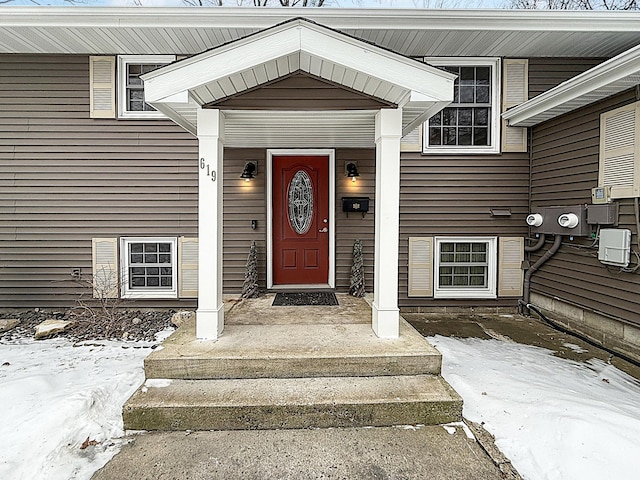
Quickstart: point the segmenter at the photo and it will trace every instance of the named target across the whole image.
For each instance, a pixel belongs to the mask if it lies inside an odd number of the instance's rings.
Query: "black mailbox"
[[[347,213],[351,212],[355,212],[366,213],[369,211],[369,197],[342,197],[342,210]]]

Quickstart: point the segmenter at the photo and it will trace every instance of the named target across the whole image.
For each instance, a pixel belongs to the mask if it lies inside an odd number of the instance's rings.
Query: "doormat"
[[[272,306],[330,306],[339,305],[335,293],[331,292],[281,292],[276,294]]]

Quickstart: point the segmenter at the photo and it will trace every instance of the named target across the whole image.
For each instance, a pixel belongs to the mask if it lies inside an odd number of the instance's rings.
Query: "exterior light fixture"
[[[360,175],[358,171],[357,164],[356,162],[347,162],[345,165],[346,176],[350,178],[352,182],[355,182],[357,177],[361,176]]]
[[[240,178],[244,179],[247,182],[254,178],[257,173],[257,162],[251,161],[249,161],[245,163],[244,168],[240,176]]]

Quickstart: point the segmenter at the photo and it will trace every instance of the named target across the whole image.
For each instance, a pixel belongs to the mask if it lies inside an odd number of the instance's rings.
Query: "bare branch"
[[[516,9],[536,9],[559,10],[640,10],[638,0],[510,0],[504,3],[507,8]]]

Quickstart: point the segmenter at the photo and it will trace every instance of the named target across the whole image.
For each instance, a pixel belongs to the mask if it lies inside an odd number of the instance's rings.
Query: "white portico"
[[[200,339],[216,340],[225,326],[222,291],[222,245],[223,181],[224,147],[251,147],[303,149],[321,146],[331,148],[350,147],[375,148],[375,246],[372,327],[378,337],[393,338],[399,336],[398,281],[398,250],[400,163],[400,139],[452,101],[454,76],[432,67],[303,19],[295,19],[172,64],[144,76],[146,101],[199,139],[199,290],[196,337]],[[267,107],[256,103],[255,107],[230,107],[226,100],[258,89],[299,72],[375,101],[377,109],[370,104],[361,108],[327,104],[327,108],[306,106],[304,101],[278,103],[272,100]]]

